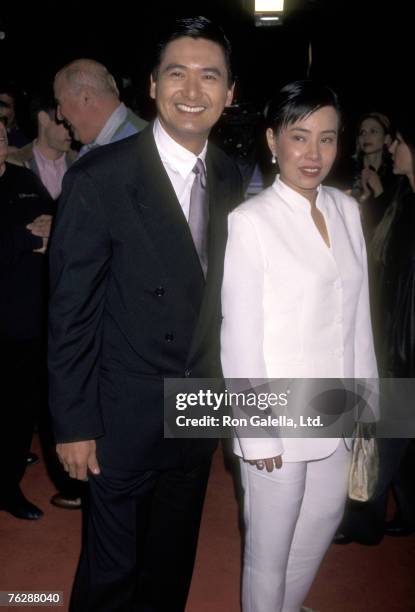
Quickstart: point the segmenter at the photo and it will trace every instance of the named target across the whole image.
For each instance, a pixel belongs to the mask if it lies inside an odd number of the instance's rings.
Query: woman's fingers
[[[264,466],[268,472],[272,472],[274,468],[279,470],[282,466],[282,459],[281,454],[277,456],[272,458],[268,458],[255,460],[248,460],[248,464],[256,466],[258,470],[264,470]]]

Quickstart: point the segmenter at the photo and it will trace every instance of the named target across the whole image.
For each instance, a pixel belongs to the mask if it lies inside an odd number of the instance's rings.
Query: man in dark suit
[[[138,135],[94,151],[77,162],[66,175],[51,246],[50,344],[49,349],[50,398],[60,459],[71,477],[84,479],[89,475],[90,503],[86,537],[72,597],[72,611],[181,612],[185,606],[193,568],[200,518],[215,440],[163,440],[163,381],[165,377],[221,377],[219,353],[220,295],[228,211],[240,200],[241,184],[238,168],[219,150],[207,142],[209,132],[233,97],[233,82],[230,65],[230,46],[221,29],[204,17],[179,20],[160,45],[158,59],[152,74],[150,94],[156,100],[157,119]],[[189,218],[194,214],[197,172],[207,177],[207,184],[200,183],[208,206],[207,261]]]
[[[35,413],[41,404],[42,358],[44,354],[45,308],[46,304],[45,286],[47,267],[44,257],[48,241],[54,203],[38,178],[27,169],[18,167],[5,161],[8,154],[7,132],[4,119],[0,117],[0,196],[2,219],[0,234],[0,365],[2,387],[0,433],[0,510],[5,510],[20,519],[37,520],[44,514],[40,509],[26,499],[20,487],[32,436]]]

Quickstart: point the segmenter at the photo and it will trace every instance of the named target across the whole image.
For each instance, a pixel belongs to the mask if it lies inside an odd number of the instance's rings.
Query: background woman
[[[354,177],[351,195],[359,201],[361,210],[363,227],[366,235],[371,237],[373,231],[382,218],[385,211],[390,202],[396,182],[392,170],[392,162],[388,147],[392,141],[392,134],[390,121],[386,115],[375,111],[363,115],[359,121],[356,142],[356,149],[354,157],[355,163]]]
[[[399,115],[397,136],[389,148],[393,158],[392,169],[396,179],[394,194],[389,194],[388,208],[375,230],[372,239],[368,244],[371,280],[372,317],[380,376],[391,378],[413,378],[415,374],[415,195],[415,124],[411,115],[401,111]],[[338,544],[347,544],[353,541],[368,545],[379,544],[385,535],[402,536],[412,533],[415,529],[415,488],[413,484],[413,467],[415,463],[415,447],[408,439],[392,438],[382,438],[378,440],[380,455],[380,467],[378,485],[373,499],[365,503],[350,501],[334,541]],[[392,521],[386,522],[388,496],[391,484],[396,502],[396,512]]]
[[[381,291],[379,298],[385,333],[385,341],[382,353],[381,370],[383,376],[395,378],[415,378],[415,126],[413,113],[400,111],[397,122],[398,128],[396,138],[390,148],[393,159],[393,172],[402,177],[399,187],[392,204],[374,236],[372,246],[373,257],[378,267]],[[382,526],[386,516],[387,496],[390,483],[392,483],[396,504],[396,511],[394,519],[385,525],[385,534],[395,536],[407,535],[415,531],[415,488],[413,478],[415,462],[415,447],[412,439],[382,439],[380,443],[382,466],[378,506],[378,514],[382,520]],[[407,397],[408,403],[413,402],[413,398]]]
[[[268,108],[267,141],[281,171],[272,186],[239,207],[230,215],[223,288],[222,364],[225,378],[286,378],[376,377],[377,373],[370,322],[365,247],[357,202],[339,190],[321,186],[336,158],[340,116],[337,97],[331,89],[310,81],[298,81],[285,86]],[[242,600],[244,612],[298,612],[305,598],[342,515],[346,498],[350,455],[342,438],[280,438],[235,438],[234,450],[239,457],[244,496],[245,539]]]

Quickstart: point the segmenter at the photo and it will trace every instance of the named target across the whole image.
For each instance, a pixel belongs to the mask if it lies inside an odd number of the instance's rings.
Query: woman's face
[[[290,124],[282,129],[276,134],[270,129],[266,130],[269,147],[278,160],[281,180],[290,187],[311,201],[314,200],[317,188],[325,179],[332,167],[337,153],[337,147],[339,124],[338,113],[334,107],[328,106],[319,109],[303,119]]]
[[[394,164],[393,169],[394,174],[401,175],[406,175],[413,182],[414,174],[413,161],[411,151],[407,144],[404,141],[401,134],[397,132],[396,138],[389,148],[389,150],[392,156]]]
[[[361,122],[358,138],[358,145],[363,154],[370,154],[382,152],[384,146],[390,144],[390,137],[385,131],[381,124],[375,118],[366,118]]]

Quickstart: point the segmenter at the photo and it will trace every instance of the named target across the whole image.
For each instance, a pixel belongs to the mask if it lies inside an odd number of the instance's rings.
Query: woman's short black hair
[[[229,86],[234,82],[231,58],[231,45],[222,28],[204,16],[196,16],[198,17],[182,18],[178,19],[165,29],[158,44],[154,66],[152,72],[153,81],[157,79],[159,67],[162,61],[165,50],[168,44],[179,38],[188,37],[195,39],[201,38],[212,41],[220,46],[223,51],[227,70]]]
[[[269,103],[266,112],[266,117],[267,125],[276,133],[291,124],[304,119],[321,108],[328,106],[334,107],[340,119],[341,113],[339,101],[336,93],[328,86],[313,80],[297,80],[284,86],[278,93]]]

